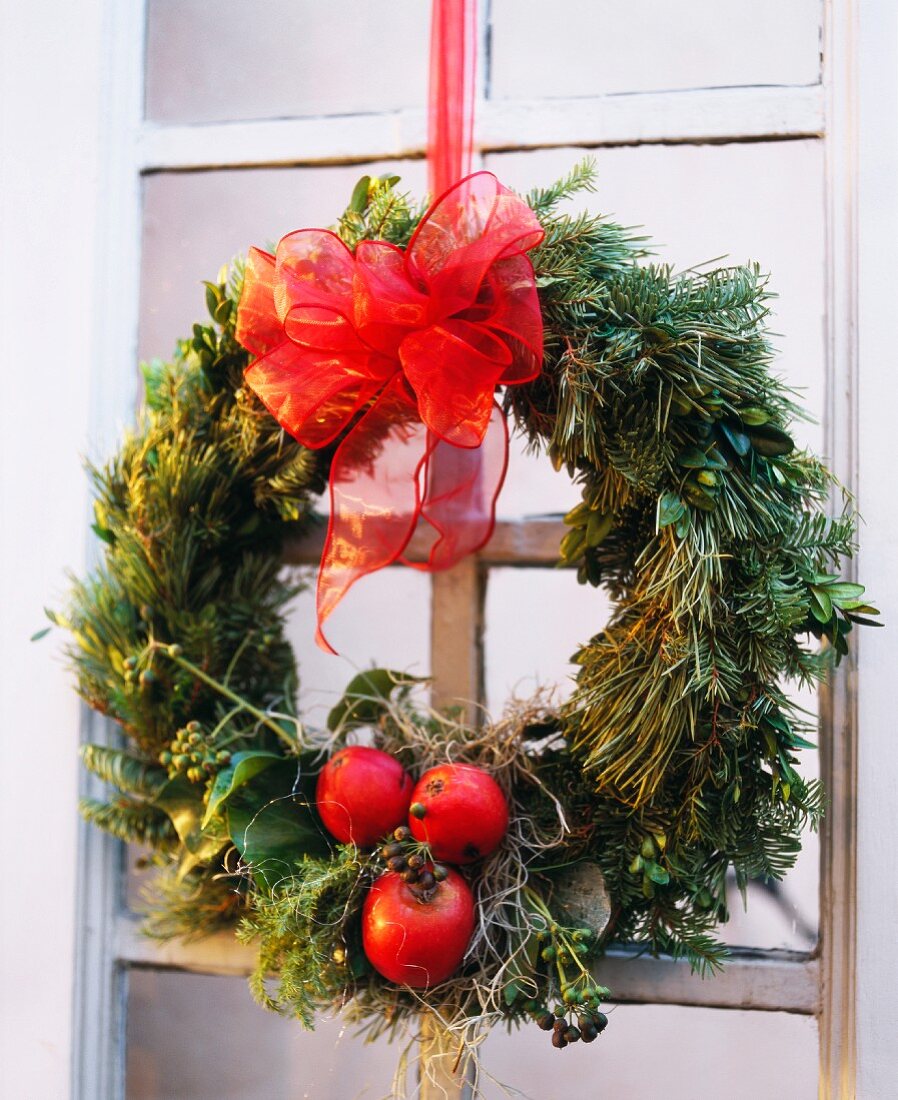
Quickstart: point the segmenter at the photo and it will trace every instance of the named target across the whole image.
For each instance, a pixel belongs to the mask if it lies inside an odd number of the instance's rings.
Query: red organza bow
[[[361,241],[354,254],[330,230],[302,229],[282,238],[274,255],[251,249],[238,313],[237,338],[257,358],[246,371],[246,381],[286,430],[307,448],[323,448],[352,424],[335,452],[330,471],[331,515],[318,581],[318,642],[328,649],[320,628],[349,587],[362,576],[401,559],[419,520],[430,526],[431,546],[423,569],[445,569],[486,543],[492,533],[496,498],[504,480],[508,446],[506,423],[494,399],[496,386],[520,384],[536,377],[541,367],[543,330],[532,265],[524,253],[540,242],[544,234],[533,211],[489,172],[477,172],[458,183],[436,201],[421,221],[406,251],[381,241]]]

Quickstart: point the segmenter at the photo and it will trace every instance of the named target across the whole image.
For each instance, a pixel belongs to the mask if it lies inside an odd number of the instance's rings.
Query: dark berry
[[[552,1045],[557,1049],[563,1049],[569,1044],[561,1032],[556,1030],[552,1036]]]
[[[545,1031],[553,1030],[554,1025],[554,1018],[552,1014],[548,1012],[543,1012],[537,1019],[537,1024],[539,1028]]]

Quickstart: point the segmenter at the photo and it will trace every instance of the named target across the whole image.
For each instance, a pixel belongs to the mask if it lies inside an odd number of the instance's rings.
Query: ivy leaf
[[[342,698],[328,714],[327,727],[331,731],[375,724],[387,706],[395,689],[407,688],[417,683],[423,682],[423,678],[388,669],[376,668],[356,675],[349,683]]]
[[[220,771],[216,777],[201,826],[205,827],[234,792],[247,783],[255,776],[276,762],[285,759],[277,754],[265,751],[245,751],[234,754],[230,765]]]

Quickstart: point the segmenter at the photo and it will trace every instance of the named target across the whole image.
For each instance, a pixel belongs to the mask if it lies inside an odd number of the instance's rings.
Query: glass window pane
[[[139,348],[141,358],[170,357],[176,340],[190,334],[192,323],[206,316],[202,280],[214,279],[220,267],[236,254],[245,253],[252,244],[265,248],[296,228],[332,225],[347,205],[354,184],[364,174],[394,173],[402,177],[402,187],[419,196],[426,186],[423,162],[392,162],[314,168],[254,169],[188,173],[162,173],[148,176],[144,182],[144,209]]]
[[[321,1019],[314,1033],[306,1032],[297,1021],[265,1011],[254,1003],[243,978],[200,975],[181,972],[136,969],[129,971],[126,1042],[126,1100],[345,1100],[349,1097],[376,1099],[388,1094],[400,1049],[383,1041],[368,1045],[339,1019]]]
[[[326,625],[327,637],[340,656],[324,653],[315,643],[314,583],[293,602],[288,622],[288,638],[294,647],[300,670],[300,698],[303,717],[312,724],[323,725],[327,714],[357,671],[374,666],[386,667],[426,677],[430,671],[430,577],[418,570],[398,567],[383,570],[361,580],[352,588]]]
[[[602,629],[610,613],[610,604],[604,591],[578,585],[573,570],[502,567],[489,570],[486,591],[484,648],[486,705],[496,715],[512,695],[524,698],[533,693],[538,686],[553,685],[558,687],[558,698],[566,698],[573,686],[571,679],[576,670],[568,661],[577,648]]]
[[[486,1070],[496,1080],[485,1083],[485,1096],[491,1100],[509,1095],[496,1082],[518,1086],[526,1096],[546,1100],[659,1100],[711,1100],[720,1096],[732,1100],[816,1100],[818,1093],[818,1028],[815,1018],[792,1014],[661,1006],[621,1005],[610,1010],[608,1030],[592,1045],[574,1044],[561,1053],[550,1048],[550,1037],[529,1026],[509,1035],[496,1031],[486,1041],[483,1059]]]
[[[548,1036],[527,1025],[509,1035],[497,1028],[484,1043],[482,1088],[486,1100],[520,1094],[544,1100],[594,1100],[599,1096],[644,1100],[697,1100],[720,1095],[735,1100],[788,1096],[793,1100],[814,1100],[817,1095],[817,1020],[795,1014],[622,1004],[611,1009],[609,1027],[595,1045],[571,1045],[563,1055],[551,1049]],[[243,979],[138,969],[130,971],[127,1016],[126,1100],[321,1100],[376,1099],[388,1094],[403,1044],[363,1043],[338,1019],[322,1019],[314,1033],[305,1032],[297,1022],[265,1012],[253,1003]]]
[[[492,0],[491,95],[498,99],[573,96],[751,85],[816,84],[820,79],[821,0],[727,0],[723,19],[716,0],[691,0],[686,18],[683,7],[665,0],[637,0],[597,3],[593,0],[555,0],[551,7],[543,0]]]
[[[267,0],[263,3],[229,0],[149,0],[147,28],[146,116],[157,122],[208,122],[376,112],[425,103],[429,5],[416,0],[394,0],[388,5],[331,0],[325,6],[315,0]]]

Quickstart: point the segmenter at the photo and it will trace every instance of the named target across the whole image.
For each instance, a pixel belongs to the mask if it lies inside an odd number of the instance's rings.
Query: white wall
[[[64,569],[84,570],[87,503],[80,455],[87,449],[91,370],[94,347],[95,231],[101,107],[101,0],[65,4],[42,0],[4,0],[0,6],[0,265],[0,356],[4,378],[0,403],[0,835],[3,839],[3,885],[0,902],[0,1093],[12,1100],[54,1100],[68,1096],[70,1075],[79,708],[54,640],[29,645],[28,637],[46,624],[41,608],[57,602],[65,588]]]

